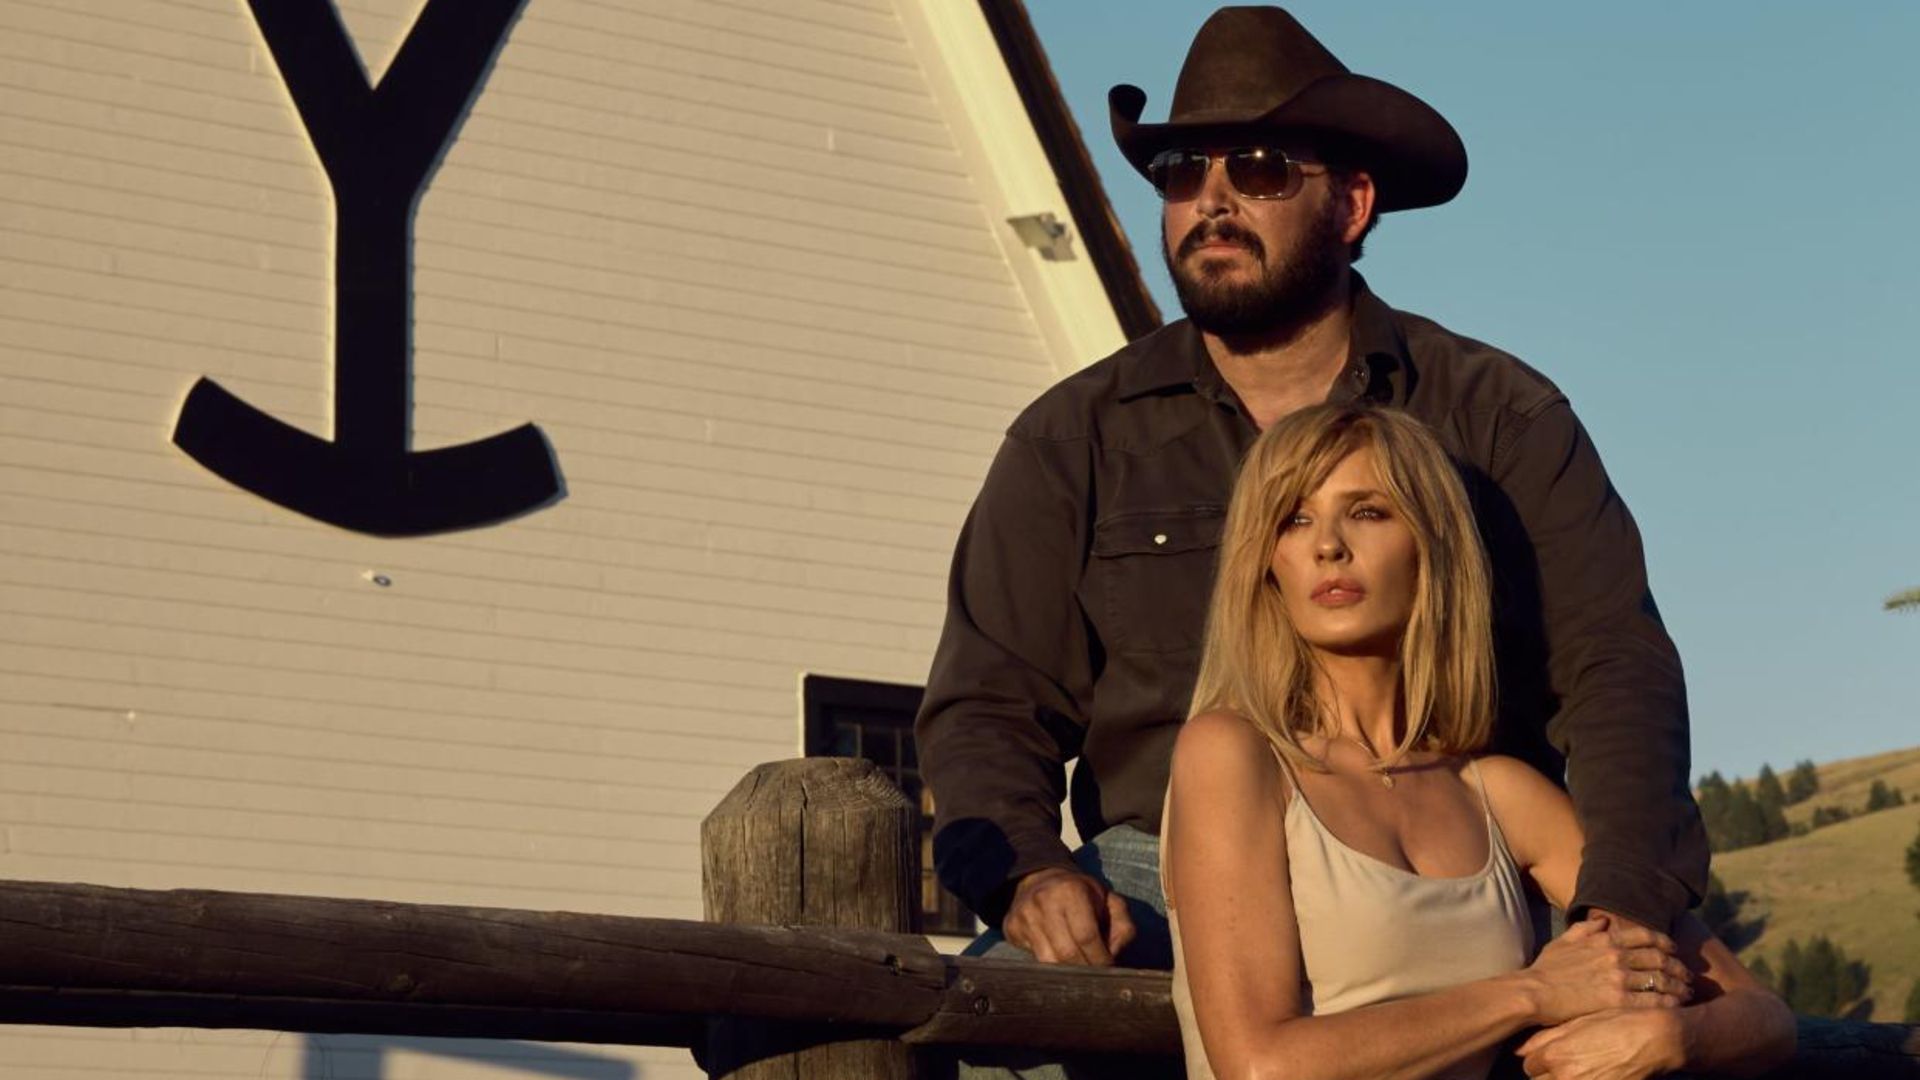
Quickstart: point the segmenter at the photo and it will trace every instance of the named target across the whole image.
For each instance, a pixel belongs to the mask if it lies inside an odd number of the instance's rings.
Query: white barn
[[[226,476],[293,466],[235,443],[221,475],[174,443],[185,397],[202,377],[320,443],[337,421],[335,296],[350,289],[323,162],[247,0],[0,0],[0,854],[0,877],[148,888],[203,888],[700,918],[698,822],[751,766],[849,739],[803,690],[919,684],[935,646],[953,537],[1007,421],[1041,389],[1157,320],[1016,0],[526,0],[418,202],[412,225],[410,442],[425,451],[536,423],[557,463],[562,494],[499,520],[399,537],[317,520]],[[0,1071],[10,1078],[674,1078],[698,1075],[682,1051],[164,1029],[128,1030],[0,1027]],[[426,5],[422,0],[340,0],[339,16],[369,77],[379,79]]]

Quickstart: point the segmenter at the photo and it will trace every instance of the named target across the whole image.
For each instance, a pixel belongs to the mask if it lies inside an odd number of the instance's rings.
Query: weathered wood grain
[[[114,1027],[154,1025],[478,1037],[693,1046],[707,1016],[736,1016],[817,1024],[828,1036],[870,1028],[915,1044],[1020,1045],[1063,1050],[1116,1049],[1163,1052],[1178,1046],[1165,973],[1057,968],[940,955],[918,936],[857,929],[719,925],[704,922],[203,891],[151,891],[37,882],[0,882],[0,1022]]]
[[[1920,1080],[1920,1025],[1880,1024],[1802,1016],[1798,1017],[1796,1054],[1788,1066],[1769,1075],[1775,1080]]]
[[[1175,1053],[1179,1047],[1166,973],[1068,968],[940,955],[916,936],[850,928],[793,928],[203,891],[161,892],[35,882],[0,882],[0,1022],[101,1027],[173,1026],[515,1039],[693,1047],[704,1044],[706,1018],[725,1014],[812,1025],[824,1041],[867,1032],[918,1045],[1026,1047],[1058,1052]],[[1920,1026],[1801,1018],[1799,1053],[1778,1077],[1920,1080]]]
[[[874,764],[860,759],[816,758],[763,764],[748,774],[702,823],[702,844],[706,914],[708,922],[826,926],[906,933],[913,928],[913,894],[918,882],[916,810]],[[819,1024],[774,1024],[735,1017],[714,1018],[702,1063],[711,1076],[743,1080],[888,1080],[915,1075],[912,1049],[884,1031],[850,1031]]]

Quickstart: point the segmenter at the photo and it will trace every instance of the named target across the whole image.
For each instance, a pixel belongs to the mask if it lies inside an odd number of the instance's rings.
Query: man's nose
[[[1226,173],[1226,163],[1224,157],[1209,156],[1201,187],[1195,198],[1195,210],[1203,216],[1218,216],[1231,210],[1235,193]]]

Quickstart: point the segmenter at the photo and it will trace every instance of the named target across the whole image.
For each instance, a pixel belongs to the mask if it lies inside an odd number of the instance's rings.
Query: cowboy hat
[[[1230,145],[1262,132],[1297,131],[1332,139],[1346,163],[1367,171],[1376,183],[1378,210],[1387,211],[1436,205],[1452,198],[1463,186],[1467,170],[1466,151],[1456,131],[1437,111],[1409,93],[1380,80],[1353,74],[1286,11],[1273,6],[1219,8],[1199,29],[1180,71],[1167,123],[1139,124],[1147,95],[1140,88],[1122,83],[1108,92],[1113,134],[1127,160],[1144,175],[1155,154],[1168,148]]]

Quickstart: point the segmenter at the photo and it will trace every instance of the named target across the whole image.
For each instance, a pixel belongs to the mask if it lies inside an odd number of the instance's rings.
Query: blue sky
[[[1883,612],[1885,596],[1920,583],[1920,378],[1912,330],[1920,304],[1920,67],[1920,5],[1857,2],[1816,8],[1780,2],[1574,5],[1324,1],[1290,7],[1351,69],[1396,83],[1437,107],[1462,133],[1472,164],[1464,194],[1443,208],[1389,215],[1370,240],[1361,270],[1387,301],[1503,347],[1547,373],[1570,395],[1642,527],[1654,591],[1688,668],[1696,769],[1745,774],[1807,756],[1819,761],[1920,744],[1920,615]],[[1163,119],[1186,44],[1214,5],[1176,0],[1028,0],[1029,11],[1163,311],[1178,312],[1157,253],[1158,201],[1112,149],[1104,93],[1116,81],[1146,88],[1148,120]]]

